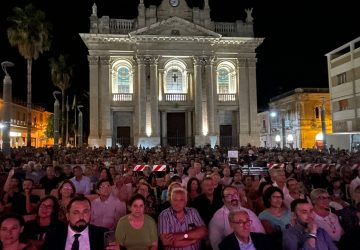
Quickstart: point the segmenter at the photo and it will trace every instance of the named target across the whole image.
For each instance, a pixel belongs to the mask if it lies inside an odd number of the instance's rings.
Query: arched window
[[[231,94],[236,93],[236,73],[235,68],[233,64],[229,62],[222,62],[218,65],[217,70],[217,93],[220,94]]]
[[[165,69],[164,74],[165,78],[164,87],[164,93],[187,93],[188,89],[187,84],[186,67],[184,63],[180,61],[176,60],[172,60],[165,65]]]
[[[128,61],[122,60],[118,60],[120,61],[115,62],[112,67],[112,93],[133,93],[133,75],[132,66]]]

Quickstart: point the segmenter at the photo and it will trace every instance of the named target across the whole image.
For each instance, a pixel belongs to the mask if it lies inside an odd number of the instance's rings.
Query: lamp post
[[[68,128],[69,116],[68,118],[69,112],[69,108],[68,97],[67,95],[66,106],[66,133],[65,146],[68,146]]]
[[[80,109],[81,107],[82,109],[83,105],[79,105],[77,106],[78,112],[78,133],[79,137],[78,146],[81,147],[83,146],[83,115]]]
[[[5,61],[1,63],[2,68],[5,74],[5,76],[3,82],[3,91],[4,111],[3,116],[4,120],[3,129],[2,139],[3,143],[3,151],[4,155],[6,158],[10,157],[10,136],[11,114],[12,92],[12,80],[10,76],[7,71],[8,66],[9,67],[13,67],[14,63],[7,61]]]
[[[325,106],[324,108],[325,97],[321,97],[322,101],[321,112],[321,123],[322,127],[323,141],[323,150],[325,151],[327,150],[326,141],[326,130],[325,113]]]
[[[59,91],[55,91],[54,90],[53,95],[55,99],[54,106],[54,141],[54,147],[56,147],[57,148],[59,144],[59,129],[60,111],[59,106],[60,106],[59,102],[56,96],[57,94],[61,94],[61,92]]]

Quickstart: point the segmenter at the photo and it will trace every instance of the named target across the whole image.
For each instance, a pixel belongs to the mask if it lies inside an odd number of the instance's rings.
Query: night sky
[[[264,42],[257,50],[258,62],[257,66],[258,106],[259,111],[266,109],[269,98],[298,87],[328,87],[326,58],[324,54],[360,36],[360,13],[354,6],[354,1],[345,0],[336,5],[326,0],[323,5],[318,5],[319,1],[299,0],[283,1],[255,0],[210,0],[211,16],[214,21],[230,22],[245,18],[244,8],[254,7],[253,13],[255,32],[255,36],[265,38]],[[71,61],[75,66],[72,87],[68,90],[69,98],[76,94],[84,106],[88,107],[88,100],[83,96],[84,91],[88,91],[88,77],[87,50],[78,34],[89,32],[89,18],[93,1],[89,0],[64,0],[58,1],[30,0],[8,0],[1,1],[0,12],[0,61],[8,60],[15,62],[16,66],[9,71],[13,79],[13,96],[26,100],[26,61],[19,54],[17,48],[11,48],[7,40],[6,31],[8,24],[6,18],[11,14],[13,6],[22,6],[30,2],[45,12],[49,20],[53,24],[51,49],[33,62],[33,103],[44,107],[51,111],[54,100],[51,93],[56,89],[51,82],[49,64],[49,58],[56,57],[61,53],[70,55]],[[113,18],[135,18],[137,14],[137,5],[140,0],[97,0],[98,16],[107,15]],[[202,6],[203,0],[186,0],[190,6]],[[152,4],[158,5],[162,0],[145,0],[146,7]],[[0,72],[1,86],[4,74]]]

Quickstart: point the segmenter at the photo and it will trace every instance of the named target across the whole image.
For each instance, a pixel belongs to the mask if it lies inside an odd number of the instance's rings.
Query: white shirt
[[[219,250],[218,245],[225,237],[233,232],[233,230],[230,225],[228,219],[229,212],[230,212],[228,208],[224,205],[223,207],[216,211],[211,220],[209,224],[209,237],[211,245],[214,250]],[[251,232],[265,233],[264,227],[262,225],[256,214],[247,208],[242,207],[238,209],[245,210],[249,215],[251,221],[252,219]]]
[[[314,220],[317,226],[325,230],[329,235],[333,241],[339,241],[343,232],[343,230],[339,222],[337,215],[334,214],[330,212],[328,216],[324,217],[322,217],[315,213]]]
[[[239,244],[239,249],[250,250],[256,250],[256,249],[252,241],[250,235],[249,237],[249,241],[248,243],[244,243],[235,235],[237,240]]]
[[[84,250],[90,250],[90,244],[88,226],[85,230],[80,233],[82,235],[78,237],[79,242],[79,249]],[[72,246],[73,243],[75,239],[74,235],[79,233],[74,231],[73,231],[69,225],[68,228],[68,232],[66,241],[65,248],[64,250],[71,250]]]

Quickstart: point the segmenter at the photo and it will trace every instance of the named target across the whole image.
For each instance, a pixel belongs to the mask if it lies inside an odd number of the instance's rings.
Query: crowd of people
[[[21,148],[13,149],[9,158],[0,157],[0,198],[0,249],[61,250],[113,250],[118,249],[139,250],[143,249],[186,250],[229,250],[233,249],[264,250],[336,249],[351,250],[360,249],[360,244],[357,238],[360,232],[360,154],[332,148],[326,151],[253,147],[249,145],[241,148],[203,147],[165,147],[145,148],[132,146],[117,148]],[[249,167],[260,166],[267,169],[259,175],[249,171]],[[151,170],[153,165],[166,165],[165,171],[156,172]],[[228,150],[239,152],[236,159],[229,158]],[[145,165],[142,171],[134,171],[134,165]]]

